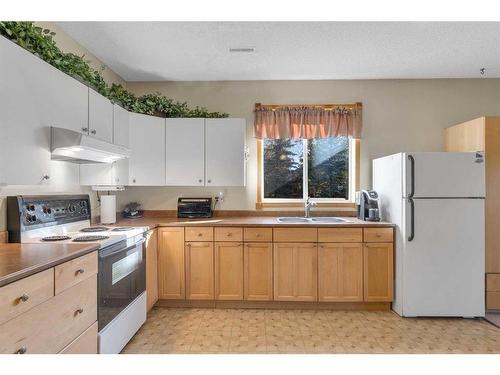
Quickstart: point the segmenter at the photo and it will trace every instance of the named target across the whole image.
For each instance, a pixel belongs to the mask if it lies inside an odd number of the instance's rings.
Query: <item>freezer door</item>
[[[410,201],[406,201],[405,209],[406,221],[406,236],[404,240],[403,291],[403,307],[402,311],[404,316],[448,316],[471,317],[484,316],[484,261],[485,257],[484,232],[484,199],[414,199],[414,208],[412,216]],[[412,218],[414,223],[413,240],[409,241]]]
[[[404,167],[405,182],[403,188],[403,193],[406,198],[413,193],[413,197],[484,197],[485,193],[485,182],[484,159],[481,153],[459,153],[437,152],[430,152],[426,153],[406,153]]]

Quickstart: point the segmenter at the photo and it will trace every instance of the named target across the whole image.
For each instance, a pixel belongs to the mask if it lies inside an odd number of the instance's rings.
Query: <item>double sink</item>
[[[322,223],[327,224],[348,223],[352,223],[352,221],[347,219],[336,217],[277,217],[277,221],[281,223],[291,223],[289,224],[298,223]]]

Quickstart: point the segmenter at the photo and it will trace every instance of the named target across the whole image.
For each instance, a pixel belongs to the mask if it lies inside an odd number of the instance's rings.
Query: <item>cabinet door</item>
[[[245,143],[246,127],[244,119],[228,118],[224,119],[205,119],[205,166],[206,186],[245,186]]]
[[[89,89],[89,100],[88,98],[89,106],[89,135],[96,138],[109,142],[113,142],[113,104],[106,98],[92,89]]]
[[[80,167],[80,185],[86,186],[105,185],[113,185],[113,164],[81,164]]]
[[[364,261],[364,301],[370,302],[374,301],[389,302],[393,299],[393,243],[368,243],[364,245],[363,255]]]
[[[214,300],[214,248],[212,242],[188,242],[185,247],[186,251],[185,255],[186,261],[186,299],[193,300]]]
[[[165,185],[165,119],[157,117],[134,113],[130,113],[130,147],[133,153],[129,159],[129,184],[140,186],[160,186]]]
[[[220,300],[243,300],[243,242],[215,242],[215,299]]]
[[[274,300],[289,301],[317,301],[317,244],[313,243],[274,243]]]
[[[148,231],[146,241],[146,279],[147,301],[147,305],[148,311],[151,309],[158,299],[158,240],[157,229]]]
[[[244,300],[264,301],[273,299],[273,252],[272,243],[245,243],[244,250]]]
[[[321,243],[318,249],[318,285],[319,301],[363,301],[363,249],[361,243]]]
[[[184,228],[180,227],[159,227],[158,231],[158,293],[160,299],[185,299],[185,263],[184,240]]]
[[[116,104],[113,107],[113,143],[121,146],[130,147],[129,140],[129,112]],[[116,185],[124,185],[128,183],[129,179],[129,159],[122,159],[113,163],[113,172],[112,183]]]
[[[205,186],[204,166],[205,142],[204,126],[205,120],[201,118],[168,118],[166,122],[166,184],[173,186]]]
[[[0,145],[0,184],[31,185],[58,183],[67,185],[78,184],[78,165],[64,162],[51,161],[50,152],[50,127],[54,126],[67,128],[78,131],[88,126],[88,88],[84,85],[46,63],[39,58],[5,38],[0,38],[0,122],[1,126]],[[55,181],[52,172],[58,173],[61,177],[60,181]]]

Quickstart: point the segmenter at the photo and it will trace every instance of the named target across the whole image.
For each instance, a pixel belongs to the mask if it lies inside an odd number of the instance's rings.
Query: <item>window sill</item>
[[[294,203],[288,202],[256,202],[256,208],[257,210],[269,208],[293,209],[300,208],[304,209],[304,203],[298,202]],[[356,209],[356,204],[352,202],[318,202],[317,205],[318,208],[341,208]]]

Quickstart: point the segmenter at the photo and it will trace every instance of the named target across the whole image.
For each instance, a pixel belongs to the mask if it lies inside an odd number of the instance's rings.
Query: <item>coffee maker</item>
[[[366,221],[380,221],[380,203],[378,195],[376,191],[372,190],[364,190],[356,192],[356,196],[357,214],[358,219]]]

